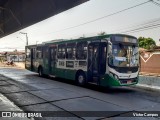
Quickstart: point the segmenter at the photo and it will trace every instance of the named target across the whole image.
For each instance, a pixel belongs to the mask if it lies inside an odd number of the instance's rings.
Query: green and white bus
[[[109,34],[107,35],[90,37],[86,38],[82,38],[71,40],[56,40],[45,42],[41,44],[33,45],[26,46],[26,57],[25,66],[28,70],[39,73],[39,76],[48,75],[56,77],[63,78],[66,80],[75,80],[79,85],[83,85],[89,83],[108,87],[111,86],[124,86],[133,85],[138,83],[139,63],[138,43],[137,38],[132,36],[121,34]]]

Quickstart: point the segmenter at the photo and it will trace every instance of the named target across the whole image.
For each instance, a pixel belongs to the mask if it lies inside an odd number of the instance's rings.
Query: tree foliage
[[[81,39],[85,38],[85,37],[84,33],[82,37],[79,37],[79,39]]]
[[[101,32],[97,34],[100,36],[106,35],[106,32]]]
[[[155,41],[151,38],[139,37],[138,39],[139,43],[139,47],[140,47],[150,50],[150,49],[154,49],[154,48],[156,45]]]

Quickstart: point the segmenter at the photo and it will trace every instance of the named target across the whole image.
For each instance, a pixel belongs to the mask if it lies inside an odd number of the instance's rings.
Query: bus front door
[[[107,46],[105,42],[92,42],[94,43],[90,43],[88,47],[88,82],[99,84],[100,84],[99,81],[100,76],[105,74],[106,70],[106,60]]]
[[[48,58],[49,62],[48,60],[49,66],[49,74],[54,75],[56,71],[55,66],[56,68],[56,49],[58,48],[54,47],[51,47],[49,50],[49,60]]]

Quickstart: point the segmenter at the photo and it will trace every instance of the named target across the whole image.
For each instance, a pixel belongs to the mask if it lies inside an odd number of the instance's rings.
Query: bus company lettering
[[[59,61],[59,66],[64,66],[64,61]]]
[[[72,61],[66,61],[66,67],[72,67],[73,69],[74,65],[74,62]]]

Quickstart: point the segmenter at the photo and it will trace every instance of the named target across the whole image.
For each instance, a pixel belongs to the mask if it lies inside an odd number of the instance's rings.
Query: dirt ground
[[[0,67],[13,67],[25,69],[25,63],[23,62],[14,62],[14,65],[7,65],[7,62],[0,62]]]

